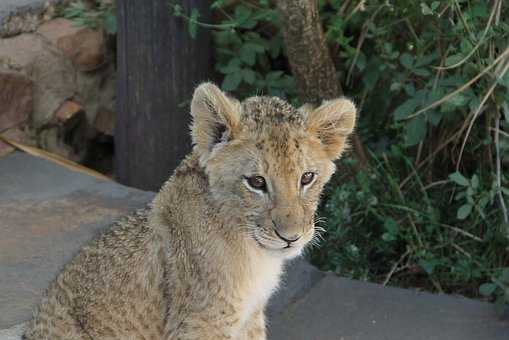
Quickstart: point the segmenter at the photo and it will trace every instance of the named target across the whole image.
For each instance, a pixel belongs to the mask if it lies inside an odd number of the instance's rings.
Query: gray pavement
[[[349,280],[328,274],[315,285],[304,298],[287,306],[285,310],[272,320],[270,338],[280,340],[300,339],[311,340],[401,340],[405,339],[418,340],[509,340],[509,320],[502,320],[498,318],[492,305],[460,297],[433,294],[395,288],[387,288],[380,285]]]
[[[19,153],[0,158],[0,340],[18,340],[22,328],[21,323],[29,318],[32,310],[48,283],[81,246],[117,218],[148,203],[155,194],[125,187],[113,182],[98,180],[63,168],[43,160]],[[319,271],[303,260],[297,260],[289,265],[281,288],[271,302],[268,310],[269,340],[404,340],[439,340],[509,340],[509,320],[497,318],[493,305],[459,297],[432,294],[394,288],[386,288],[379,285],[345,279]]]
[[[49,162],[20,153],[15,153],[0,159],[0,329],[9,327],[24,321],[30,317],[32,308],[49,282],[63,265],[76,253],[79,248],[105,227],[118,218],[137,208],[142,207],[151,200],[154,194],[122,186],[114,182],[102,181],[55,165]]]

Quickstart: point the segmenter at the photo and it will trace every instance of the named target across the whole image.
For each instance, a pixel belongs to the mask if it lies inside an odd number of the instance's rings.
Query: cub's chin
[[[281,242],[277,241],[268,240],[264,242],[254,235],[252,236],[255,246],[261,249],[271,256],[285,260],[289,260],[302,255],[306,245],[308,244],[310,240],[304,241],[304,240],[294,244],[290,245],[286,245]]]

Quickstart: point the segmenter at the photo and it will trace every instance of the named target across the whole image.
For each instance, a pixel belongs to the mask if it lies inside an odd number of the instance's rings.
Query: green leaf
[[[470,204],[464,204],[458,209],[457,214],[457,218],[461,220],[463,220],[465,219],[471,214],[473,206]]]
[[[420,115],[408,121],[405,127],[405,146],[413,146],[417,144],[423,140],[426,134],[427,127],[425,117],[424,115]]]
[[[219,8],[223,6],[225,2],[225,0],[214,0],[214,1],[210,7],[212,9],[214,9]]]
[[[361,71],[365,69],[366,65],[366,57],[363,52],[359,52],[356,63],[356,67]]]
[[[200,14],[197,8],[193,8],[191,12],[190,19],[189,17],[188,24],[188,31],[192,39],[195,39],[197,35],[198,23],[198,19],[200,15]]]
[[[427,55],[421,56],[423,57],[416,58],[414,67],[420,67],[428,65],[433,61],[437,59],[438,57],[438,56],[437,52],[434,52]]]
[[[479,288],[479,293],[484,296],[487,297],[491,296],[495,291],[497,287],[497,285],[493,283],[483,283]]]
[[[449,175],[449,179],[459,185],[468,187],[470,184],[467,178],[464,177],[461,173],[457,172],[456,172]]]
[[[256,79],[256,74],[253,70],[246,68],[242,70],[243,78],[246,83],[251,85],[254,84],[254,83]]]
[[[384,73],[379,71],[377,59],[373,58],[372,59],[368,64],[365,69],[363,73],[362,81],[365,86],[367,90],[373,90],[377,85],[380,76]]]
[[[414,113],[415,109],[419,106],[419,101],[415,99],[409,99],[398,107],[393,113],[393,115],[396,121],[402,120],[403,119],[409,116],[410,114]]]
[[[408,53],[403,53],[400,57],[400,61],[401,65],[408,69],[412,69],[413,65],[413,57]]]
[[[457,93],[457,94],[447,100],[447,103],[451,105],[456,107],[461,106],[466,104],[468,100],[468,97],[461,93]]]
[[[420,4],[421,8],[421,11],[423,15],[431,15],[433,14],[433,10],[425,3],[424,2]]]
[[[393,234],[386,232],[382,234],[382,239],[387,242],[395,241],[396,240],[396,236]]]
[[[419,266],[428,274],[432,274],[435,268],[438,264],[439,263],[435,260],[426,260],[422,259],[418,261]]]
[[[412,73],[414,73],[414,74],[422,77],[426,77],[430,76],[431,73],[426,69],[422,68],[414,68],[416,69],[412,69]]]
[[[246,64],[250,66],[254,65],[256,61],[256,51],[253,49],[251,44],[243,44],[239,51],[239,56],[242,61]]]
[[[479,177],[475,174],[474,174],[471,179],[471,185],[473,189],[477,189],[479,186]]]
[[[251,49],[256,53],[260,54],[265,52],[265,46],[263,45],[263,41],[264,40],[260,39],[257,41],[253,41],[255,40],[245,43],[244,45]]]
[[[398,82],[393,82],[395,83],[392,83],[390,87],[390,91],[394,91],[392,92],[398,91],[402,88],[402,84]]]
[[[174,4],[173,9],[173,15],[177,17],[178,17],[182,16],[183,12],[182,6],[178,4]]]
[[[502,269],[502,273],[499,279],[503,282],[505,283],[509,283],[509,267]]]
[[[509,196],[509,188],[501,187],[501,189],[502,193],[508,196]]]
[[[240,59],[236,58],[234,58],[230,60],[226,66],[218,66],[218,69],[221,73],[226,74],[227,74],[240,71],[240,67],[241,63]]]
[[[412,83],[408,83],[404,85],[404,90],[406,94],[410,97],[416,96],[415,95],[416,91],[414,85]]]
[[[269,53],[271,58],[273,59],[277,58],[280,54],[282,50],[283,46],[283,42],[280,36],[276,36],[269,41]]]
[[[383,233],[382,238],[385,241],[393,241],[397,239],[398,227],[398,225],[395,220],[391,218],[388,218],[384,221],[384,225],[385,233]]]
[[[426,112],[427,119],[433,126],[437,126],[440,122],[442,119],[442,114],[439,112],[435,110],[431,110]]]
[[[109,34],[115,34],[117,31],[117,23],[115,14],[113,11],[109,11],[104,14],[103,21],[103,23],[105,31]]]
[[[251,29],[251,28],[255,27],[257,22],[251,18],[252,14],[252,12],[251,8],[243,5],[237,5],[235,8],[234,15],[235,19],[240,27],[247,29]]]
[[[283,71],[274,71],[267,73],[266,77],[266,81],[267,83],[271,83],[276,81],[279,80],[284,73]]]
[[[223,80],[221,88],[226,91],[232,91],[238,88],[242,80],[242,73],[240,72],[237,72],[233,73],[227,74]]]
[[[454,65],[459,62],[463,59],[463,55],[459,54],[455,54],[457,55],[453,55],[446,58],[445,62],[445,66],[447,67],[453,65]]]

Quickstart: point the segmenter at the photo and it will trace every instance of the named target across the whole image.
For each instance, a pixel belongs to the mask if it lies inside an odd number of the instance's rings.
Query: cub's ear
[[[234,139],[239,129],[240,115],[240,105],[238,101],[228,97],[215,85],[211,83],[203,83],[197,87],[194,93],[191,104],[191,112],[193,120],[191,126],[191,133],[193,145],[200,155],[200,157],[207,155],[212,149],[214,145],[224,140],[229,140]]]
[[[340,98],[323,102],[321,106],[313,110],[308,107],[306,111],[308,112],[307,119],[307,131],[317,137],[321,142],[330,159],[334,160],[339,158],[345,147],[347,138],[352,132],[354,128],[356,119],[356,108],[352,101],[344,98]]]

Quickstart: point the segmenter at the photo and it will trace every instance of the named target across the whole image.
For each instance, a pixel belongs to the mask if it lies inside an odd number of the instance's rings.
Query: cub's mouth
[[[314,225],[311,227],[303,234],[299,237],[293,240],[289,240],[283,237],[275,230],[269,232],[257,224],[257,230],[251,233],[251,237],[259,247],[268,251],[285,255],[285,257],[293,257],[299,255],[307,244],[314,238]]]

